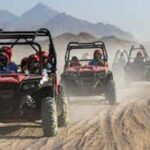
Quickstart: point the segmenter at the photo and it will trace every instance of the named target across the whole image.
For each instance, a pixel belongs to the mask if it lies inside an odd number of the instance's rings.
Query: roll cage
[[[129,53],[128,59],[128,63],[130,63],[131,60],[135,59],[135,57],[132,57],[133,51],[137,51],[142,50],[143,54],[143,56],[146,62],[149,62],[150,60],[149,56],[146,50],[143,45],[138,46],[140,47],[136,47],[132,46]]]
[[[67,48],[65,56],[65,68],[67,67],[70,61],[70,53],[72,50],[85,49],[95,49],[93,48],[97,49],[101,49],[102,51],[103,59],[105,64],[106,64],[108,60],[108,56],[104,42],[100,41],[94,41],[96,42],[84,43],[74,42],[70,42],[67,46]],[[78,61],[88,61],[88,60],[90,61],[91,59],[82,59]]]
[[[17,45],[28,45],[32,47],[36,52],[37,53],[42,51],[41,46],[38,42],[37,40],[36,42],[37,37],[48,37],[49,45],[49,50],[48,48],[49,54],[49,62],[51,63],[52,67],[52,72],[54,73],[56,72],[56,68],[57,62],[55,49],[52,38],[51,34],[49,30],[45,28],[42,28],[35,31],[3,31],[1,28],[0,33],[0,46],[8,45],[12,48]],[[42,72],[42,65],[41,60],[42,62],[41,56],[40,59],[40,75]],[[12,41],[13,40],[15,41]]]
[[[115,55],[114,59],[114,63],[116,63],[120,54],[122,53],[125,54],[125,55],[128,60],[128,54],[126,50],[125,49],[123,50],[118,49]]]

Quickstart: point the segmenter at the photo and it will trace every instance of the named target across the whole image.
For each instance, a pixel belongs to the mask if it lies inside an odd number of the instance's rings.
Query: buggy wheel
[[[48,98],[45,98],[42,100],[41,109],[42,122],[43,128],[44,136],[50,137],[51,135],[51,137],[56,135],[57,133],[58,127],[57,120],[57,116],[56,103],[55,98],[51,97],[46,97]]]
[[[108,101],[110,105],[115,105],[116,103],[116,93],[115,82],[113,80],[109,80],[111,81],[108,81],[106,87],[105,96]]]
[[[59,87],[59,99],[58,99],[60,102],[59,101],[60,105],[61,112],[60,115],[58,117],[58,126],[61,127],[66,127],[67,126],[69,121],[68,112],[68,101],[66,97],[64,95],[63,87],[61,84]]]
[[[61,127],[66,127],[67,126],[69,121],[68,112],[68,104],[67,99],[68,98],[64,97],[62,98],[61,99],[61,105],[62,103],[61,108],[62,109],[61,113],[58,117],[58,126]]]

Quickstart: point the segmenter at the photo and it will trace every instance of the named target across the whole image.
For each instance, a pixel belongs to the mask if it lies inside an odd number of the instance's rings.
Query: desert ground
[[[72,99],[72,103],[70,105],[70,125],[66,128],[60,128],[56,137],[52,138],[43,137],[43,135],[40,122],[34,123],[26,122],[28,123],[16,123],[0,124],[0,149],[9,150],[25,150],[23,149],[32,150],[45,150],[43,149],[52,150],[71,150],[94,150],[98,149],[99,150],[103,149],[110,150],[134,150],[132,149],[141,150],[150,150],[150,113],[149,114],[150,108],[150,94],[149,92],[150,88],[150,84],[145,82],[146,83],[139,83],[132,85],[132,89],[124,89],[118,90],[118,104],[115,106],[109,106],[106,102],[94,100],[94,98],[89,101],[88,99],[82,99],[80,102],[76,103],[76,99]]]

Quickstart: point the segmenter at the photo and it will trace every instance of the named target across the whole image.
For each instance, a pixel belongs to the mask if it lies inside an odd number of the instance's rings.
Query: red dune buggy
[[[51,71],[49,72],[43,73],[42,58],[40,56],[39,70],[37,74],[32,74],[28,73],[26,74],[19,71],[20,64],[18,64],[18,73],[7,73],[0,74],[0,102],[1,100],[0,109],[0,120],[4,121],[4,122],[10,119],[12,120],[20,117],[31,121],[35,121],[38,119],[42,119],[42,123],[43,131],[45,136],[52,136],[56,135],[59,126],[66,126],[68,122],[68,118],[67,101],[63,93],[63,89],[62,85],[57,86],[56,77],[57,79],[56,71],[56,67],[57,63],[55,50],[50,32],[46,29],[40,29],[36,31],[10,31],[6,32],[1,30],[0,35],[0,46],[6,45],[11,47],[14,50],[16,46],[19,46],[19,51],[22,51],[22,55],[24,55],[30,46],[34,53],[39,53],[43,50],[39,41],[40,40],[48,38],[49,43],[48,48],[49,55],[48,61],[51,65]],[[26,49],[22,49],[22,46],[26,46]]]
[[[108,58],[106,49],[104,43],[100,41],[95,41],[97,42],[88,43],[84,43],[72,42],[68,44],[65,57],[65,62],[64,71],[61,76],[61,82],[62,82],[64,86],[65,92],[68,98],[74,96],[97,96],[104,95],[107,100],[108,100],[109,104],[113,104],[112,105],[116,103],[116,94],[115,83],[113,79],[113,73],[109,70],[108,63]],[[96,49],[101,49],[102,51],[102,60],[105,66],[88,65],[91,60],[92,60],[93,54],[93,50],[95,50]],[[75,55],[78,59],[78,60],[81,65],[75,66],[70,66],[71,61],[71,57],[73,58]],[[82,56],[82,52],[84,55],[85,51],[87,54],[86,58]]]

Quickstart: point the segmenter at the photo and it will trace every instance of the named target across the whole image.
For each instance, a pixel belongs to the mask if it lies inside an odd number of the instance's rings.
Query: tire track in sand
[[[15,149],[16,150],[28,150],[32,149],[37,150],[39,149],[44,150],[62,150],[60,149],[67,150],[81,150],[102,150],[100,149],[109,150],[130,150],[134,149],[141,150],[149,150],[150,148],[150,100],[148,100],[150,97],[150,92],[149,94],[150,86],[146,86],[146,90],[142,89],[140,92],[135,90],[134,92],[124,94],[126,96],[121,98],[126,100],[124,101],[122,100],[119,105],[113,106],[103,105],[96,109],[95,110],[95,106],[91,107],[89,111],[95,111],[92,116],[83,120],[73,124],[67,128],[61,128],[58,133],[57,137],[51,138],[43,137],[41,127],[31,123],[27,125],[22,126],[18,123],[19,128],[13,127],[13,123],[10,127],[10,130],[7,130],[10,125],[0,125],[0,149],[9,150]],[[79,106],[76,111],[81,110],[83,106]]]

